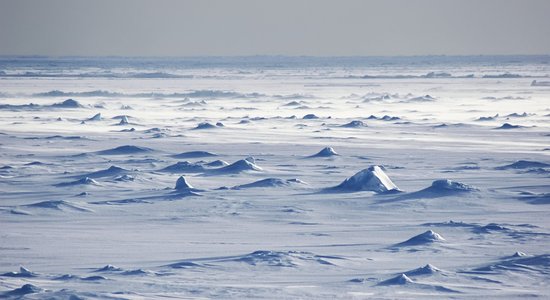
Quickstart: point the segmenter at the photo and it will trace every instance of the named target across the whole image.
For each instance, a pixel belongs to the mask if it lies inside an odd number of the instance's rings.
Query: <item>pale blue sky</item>
[[[451,55],[503,54],[550,54],[550,0],[348,0],[330,1],[280,0],[276,1],[258,0],[150,0],[85,0],[0,0],[0,54],[31,55],[69,55],[178,56],[229,55],[313,55],[317,56],[416,55],[446,54]]]

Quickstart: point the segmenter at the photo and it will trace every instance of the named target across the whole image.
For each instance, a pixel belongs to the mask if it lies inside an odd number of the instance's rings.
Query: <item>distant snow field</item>
[[[217,58],[216,63],[133,59],[94,59],[0,58],[0,299],[74,299],[259,298],[276,299],[419,298],[550,298],[550,85],[550,57],[542,57],[413,58],[365,60],[257,58],[252,62]]]

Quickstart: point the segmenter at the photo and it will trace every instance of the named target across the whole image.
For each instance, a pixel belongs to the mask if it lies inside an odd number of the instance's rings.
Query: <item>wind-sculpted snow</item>
[[[327,190],[346,192],[371,191],[377,193],[391,193],[400,191],[397,187],[386,174],[380,166],[372,166],[359,172],[343,181],[341,184]]]
[[[397,276],[386,280],[379,283],[378,285],[383,286],[397,285],[401,285],[412,284],[414,281],[405,274],[402,274]]]
[[[544,204],[550,204],[550,193],[542,193],[538,194],[534,193],[528,193],[523,195],[517,198],[520,200],[528,203],[537,205]]]
[[[192,129],[196,130],[207,129],[212,129],[222,127],[224,127],[225,126],[221,123],[212,124],[207,122],[201,122],[203,123],[199,123],[195,128]]]
[[[128,173],[132,171],[113,165],[109,167],[109,168],[88,173],[82,176],[84,178],[91,178],[91,179],[107,177],[114,177],[120,175],[128,174]]]
[[[264,188],[277,187],[288,186],[296,184],[305,184],[304,182],[298,179],[289,179],[271,178],[268,178],[260,180],[251,183],[234,186],[233,189],[239,189],[260,188]]]
[[[31,294],[38,293],[42,291],[43,289],[31,284],[25,284],[19,288],[14,289],[10,291],[3,293],[3,296],[6,298],[14,297],[15,299],[20,298],[26,295]]]
[[[342,125],[339,127],[350,128],[358,128],[367,127],[367,124],[359,120],[355,120],[348,123]]]
[[[311,252],[291,251],[273,251],[259,250],[251,253],[239,256],[223,258],[218,261],[223,263],[234,262],[243,263],[248,265],[261,267],[262,266],[272,267],[295,268],[305,265],[324,265],[333,266],[335,261],[342,260],[343,258],[338,257],[317,255]]]
[[[249,158],[239,160],[229,165],[219,168],[211,170],[211,172],[221,174],[232,174],[249,171],[255,171],[259,172],[264,170],[259,166],[257,165],[254,158],[250,157],[247,157]]]
[[[520,125],[516,125],[508,123],[504,123],[499,127],[494,128],[494,129],[501,130],[516,129],[524,127]]]
[[[429,230],[421,234],[415,236],[403,242],[397,244],[394,246],[401,247],[407,247],[411,246],[428,245],[433,243],[437,243],[444,242],[445,240],[441,235],[431,230]]]
[[[100,121],[102,120],[102,116],[101,113],[98,113],[88,119],[86,120],[89,121]]]
[[[0,110],[30,110],[53,109],[76,109],[85,107],[77,101],[72,99],[68,99],[61,102],[48,105],[44,105],[34,104],[33,103],[20,105],[4,104],[0,104]]]
[[[206,151],[191,151],[187,152],[183,152],[172,156],[175,158],[180,158],[184,159],[189,158],[195,158],[210,157],[217,156],[216,154]]]
[[[504,170],[513,169],[518,170],[540,168],[545,168],[550,167],[550,164],[548,163],[536,161],[520,160],[519,160],[515,162],[507,165],[497,167],[496,169],[500,170]]]
[[[159,172],[181,173],[200,173],[205,171],[205,169],[203,165],[199,163],[192,163],[188,161],[182,161],[168,166],[158,171],[161,171]]]
[[[400,274],[395,277],[385,280],[376,285],[381,287],[386,286],[392,287],[399,286],[405,287],[408,289],[417,290],[416,294],[422,294],[422,292],[430,291],[440,293],[447,294],[451,294],[455,295],[461,293],[460,291],[441,285],[430,283],[423,283],[412,279],[405,274]]]
[[[70,202],[62,200],[46,200],[48,201],[43,201],[31,204],[25,205],[23,206],[27,208],[52,210],[63,211],[68,211],[87,212],[91,212],[92,210]]]
[[[152,149],[145,147],[136,146],[132,145],[123,145],[125,146],[120,146],[115,148],[104,150],[96,152],[97,154],[102,155],[121,155],[134,154],[147,153],[153,151]]]
[[[267,96],[259,93],[241,93],[232,91],[214,90],[198,90],[186,92],[164,93],[155,92],[145,93],[125,93],[103,90],[99,90],[80,92],[73,92],[67,91],[53,90],[48,92],[38,93],[32,95],[36,97],[115,97],[120,98],[120,97],[143,98],[187,98],[185,97],[194,98],[253,98]]]
[[[400,117],[394,116],[385,115],[381,117],[377,117],[374,115],[370,115],[370,116],[366,118],[369,120],[374,120],[391,121],[396,121],[401,119]]]
[[[442,273],[442,270],[430,264],[427,264],[427,265],[402,273],[409,277],[420,276],[427,276],[435,274]]]
[[[396,199],[414,199],[431,198],[435,198],[451,196],[463,196],[477,192],[479,189],[475,187],[460,182],[447,179],[440,179],[432,182],[431,186],[424,189],[417,191],[401,195]]]
[[[58,187],[63,187],[81,185],[99,185],[99,183],[93,179],[88,177],[85,177],[78,180],[69,182],[65,182],[54,185]]]
[[[183,176],[180,176],[177,180],[174,189],[178,191],[189,191],[194,189],[193,186],[191,186]]]
[[[549,90],[543,83],[548,81],[550,56],[508,56],[335,58],[279,57],[236,58],[84,58],[0,57],[0,299],[252,299],[494,299],[550,298],[549,259],[550,225]]]
[[[519,255],[515,255],[487,265],[473,269],[472,271],[487,274],[500,274],[503,272],[510,272],[531,274],[529,273],[546,276],[550,273],[550,254],[543,254],[539,255],[529,256]]]
[[[468,231],[473,234],[486,236],[493,239],[495,235],[506,236],[518,241],[526,241],[546,237],[550,237],[550,233],[540,231],[538,227],[528,224],[489,223],[487,224],[470,223],[462,222],[449,221],[447,222],[439,222],[422,224],[423,226],[438,227],[443,227],[460,228]]]
[[[315,158],[319,157],[324,158],[328,157],[339,156],[339,154],[331,147],[326,147],[322,149],[317,153],[310,156],[308,157],[311,158]]]
[[[0,276],[9,277],[15,277],[30,278],[35,277],[38,275],[32,272],[28,269],[22,266],[21,265],[18,272],[13,272],[15,271],[5,273],[0,275]]]
[[[315,119],[319,119],[319,117],[317,115],[313,114],[307,114],[303,116],[302,119],[307,120]]]

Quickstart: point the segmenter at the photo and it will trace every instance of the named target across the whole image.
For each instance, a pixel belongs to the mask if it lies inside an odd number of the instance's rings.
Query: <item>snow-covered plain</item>
[[[550,56],[528,57],[287,58],[278,57],[169,59],[1,58],[0,63],[0,297],[33,299],[54,298],[64,299],[245,298],[494,298],[550,297],[550,87],[539,83],[550,82]]]

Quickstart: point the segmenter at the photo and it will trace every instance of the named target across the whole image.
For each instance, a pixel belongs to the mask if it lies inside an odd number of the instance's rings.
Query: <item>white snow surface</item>
[[[550,57],[497,57],[456,57],[383,58],[367,60],[260,57],[239,60],[234,58],[169,59],[95,58],[0,58],[0,299],[247,299],[347,299],[550,298],[550,88],[542,83],[550,81]],[[195,130],[198,124],[212,124],[209,129]],[[335,191],[348,178],[345,190]],[[498,130],[505,123],[514,125]],[[400,193],[385,193],[399,188]]]

